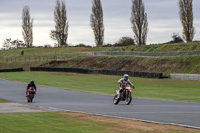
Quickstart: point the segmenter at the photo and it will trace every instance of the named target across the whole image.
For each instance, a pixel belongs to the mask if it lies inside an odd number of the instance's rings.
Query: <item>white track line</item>
[[[168,125],[179,126],[189,128],[200,129],[200,127],[188,125],[173,123],[163,122],[153,121],[141,119],[130,118],[117,116],[111,115],[105,115],[93,113],[91,113],[80,111],[67,110],[54,108],[52,107],[47,107],[47,108],[60,111],[62,112],[62,111],[66,112],[79,113],[89,114],[94,115],[101,116],[110,117],[123,119],[134,120],[148,123],[161,124]]]

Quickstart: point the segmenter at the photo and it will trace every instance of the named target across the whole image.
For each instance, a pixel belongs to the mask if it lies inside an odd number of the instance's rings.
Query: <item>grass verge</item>
[[[28,133],[33,133],[38,132],[47,133],[51,132],[55,133],[59,132],[60,133],[64,132],[75,133],[94,133],[92,132],[99,133],[148,133],[172,133],[170,132],[177,133],[194,133],[200,132],[199,130],[185,128],[181,127],[165,125],[147,123],[130,120],[121,119],[108,117],[104,117],[85,114],[75,113],[58,112],[54,113],[40,113],[6,114],[0,114],[0,126],[1,132],[6,133],[19,133],[17,132],[23,133],[30,132]],[[123,123],[123,128],[121,124],[121,123]]]
[[[30,82],[30,80],[34,80],[37,86],[38,85],[47,87],[51,87],[70,90],[77,91],[93,93],[104,94],[114,95],[119,86],[117,82],[122,76],[99,75],[88,75],[82,74],[66,73],[44,72],[14,72],[12,73],[0,73],[0,77],[8,80],[26,83]],[[189,81],[169,79],[152,79],[140,78],[130,77],[130,79],[136,88],[133,93],[134,98],[135,97],[145,98],[158,99],[166,100],[183,101],[200,102],[200,96],[199,98],[200,91],[199,87],[200,83],[199,81]]]
[[[0,103],[8,103],[10,102],[3,99],[0,99]]]

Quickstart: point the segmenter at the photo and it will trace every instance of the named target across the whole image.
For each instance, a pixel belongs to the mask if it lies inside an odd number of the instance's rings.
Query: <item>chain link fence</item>
[[[79,57],[83,57],[82,56],[68,55],[63,55],[61,56],[28,56],[12,57],[0,57],[0,62],[4,63],[17,62],[32,62],[34,61],[37,62],[35,61],[40,62],[48,62],[57,60],[61,61],[65,61],[71,59]]]
[[[144,57],[178,57],[193,56],[200,56],[200,51],[190,51],[174,52],[129,52],[117,51],[119,52],[115,51],[110,51],[106,52],[93,52],[91,53],[95,56],[129,56]]]

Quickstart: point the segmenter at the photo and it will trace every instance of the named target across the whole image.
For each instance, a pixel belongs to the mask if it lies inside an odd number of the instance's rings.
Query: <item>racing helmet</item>
[[[124,78],[125,81],[127,81],[129,76],[130,75],[124,74],[123,78]]]
[[[30,83],[34,84],[34,81],[32,80],[31,79]]]

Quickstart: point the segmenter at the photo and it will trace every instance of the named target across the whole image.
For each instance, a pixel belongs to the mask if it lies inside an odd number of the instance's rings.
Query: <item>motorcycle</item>
[[[34,87],[30,87],[28,90],[27,95],[26,93],[27,101],[28,102],[32,102],[34,97],[35,93],[36,92]]]
[[[116,90],[116,94],[117,93],[114,97],[113,102],[116,106],[120,101],[125,101],[125,104],[128,105],[131,103],[132,99],[131,93],[133,92],[131,89],[131,87],[125,84],[123,84],[121,85],[125,87],[125,89],[123,89],[123,92],[120,94],[119,91],[120,90]],[[121,95],[119,96],[118,97],[119,94]]]

